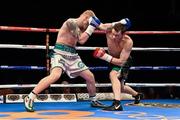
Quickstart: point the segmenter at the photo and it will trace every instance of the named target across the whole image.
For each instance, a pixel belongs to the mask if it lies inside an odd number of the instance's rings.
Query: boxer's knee
[[[49,76],[52,80],[58,80],[60,77],[62,73],[62,69],[60,68],[54,68],[51,72]]]
[[[94,83],[95,83],[95,78],[93,73],[89,73],[88,78],[87,78],[89,82]]]
[[[121,92],[126,92],[125,87],[121,82]]]
[[[111,71],[109,74],[109,78],[110,80],[114,80],[114,78],[118,78],[119,74],[117,71]]]
[[[94,75],[91,71],[87,70],[86,70],[82,72],[81,71],[80,76],[86,80],[87,82],[91,82],[95,83],[95,79]]]

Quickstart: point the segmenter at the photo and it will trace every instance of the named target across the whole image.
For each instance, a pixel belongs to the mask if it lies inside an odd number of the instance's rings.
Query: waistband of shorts
[[[56,42],[54,49],[58,49],[64,51],[72,53],[76,53],[76,49],[73,47],[61,44],[57,43]]]
[[[112,70],[119,71],[120,71],[124,68],[121,66],[112,66]]]

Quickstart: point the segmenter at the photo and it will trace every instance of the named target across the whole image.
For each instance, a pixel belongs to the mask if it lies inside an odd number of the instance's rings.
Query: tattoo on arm
[[[79,33],[78,31],[78,27],[76,23],[72,20],[68,20],[66,24],[67,24],[67,26],[73,35],[77,37]]]

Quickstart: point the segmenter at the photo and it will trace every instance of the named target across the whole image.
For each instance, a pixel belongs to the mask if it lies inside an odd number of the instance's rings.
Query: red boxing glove
[[[95,58],[99,58],[108,62],[111,62],[113,57],[111,55],[107,54],[103,48],[96,48],[94,52],[93,51],[93,55]]]

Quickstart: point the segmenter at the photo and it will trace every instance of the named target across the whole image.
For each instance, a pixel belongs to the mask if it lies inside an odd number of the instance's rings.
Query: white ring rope
[[[7,26],[0,26],[0,31],[15,31],[32,32],[52,32],[56,33],[60,30],[59,29],[41,28],[25,27]],[[134,87],[167,87],[169,86],[180,87],[180,84],[178,83],[125,83],[128,85]],[[40,45],[26,45],[8,44],[0,44],[0,48],[6,48],[23,49],[46,49],[46,46]],[[148,35],[155,34],[163,34],[167,35],[174,34],[180,34],[180,31],[128,31],[127,34],[150,34]],[[180,51],[180,48],[165,48],[159,47],[157,48],[153,47],[143,48],[133,47],[133,50],[138,51]],[[0,85],[0,88],[31,88],[36,86],[36,84],[22,84],[20,85],[16,84],[12,85]],[[51,87],[86,87],[86,84],[70,84],[66,85],[62,84],[52,84]],[[77,47],[77,50],[93,50],[98,47]],[[111,87],[111,84],[109,83],[99,83],[101,84],[96,84],[96,87]],[[95,33],[98,34],[105,34],[105,31],[100,31],[96,30]],[[53,46],[49,46],[50,49],[53,49]],[[103,47],[106,49],[107,51],[107,47]]]
[[[133,87],[180,87],[180,83],[127,83],[125,84]],[[38,84],[16,84],[12,85],[13,84],[9,85],[0,85],[0,88],[32,88],[36,86]],[[69,88],[76,87],[86,87],[86,84],[51,84],[50,87],[71,87]],[[95,87],[110,87],[113,85],[110,83],[100,83],[95,85],[97,86]]]
[[[46,49],[46,46],[40,45],[27,45],[11,44],[0,44],[0,48],[4,48],[15,49]],[[131,50],[138,51],[180,51],[180,48],[170,48],[166,47],[168,48],[162,47],[147,47],[143,48],[137,47],[133,47],[133,49]],[[77,50],[94,50],[98,47],[76,47]],[[50,46],[50,49],[53,49],[54,46]],[[107,47],[101,47],[103,48],[107,50]]]

